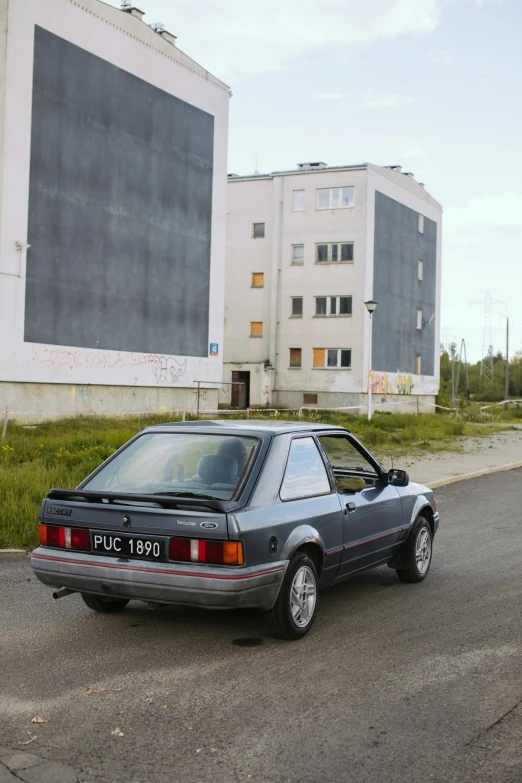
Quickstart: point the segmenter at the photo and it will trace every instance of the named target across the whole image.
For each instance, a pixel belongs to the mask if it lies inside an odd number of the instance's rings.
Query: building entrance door
[[[249,407],[250,389],[250,372],[244,372],[234,371],[232,374],[232,381],[231,404],[234,408],[245,409]]]

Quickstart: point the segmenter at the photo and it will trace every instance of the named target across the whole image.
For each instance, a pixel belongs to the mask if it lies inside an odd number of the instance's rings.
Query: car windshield
[[[141,494],[168,494],[229,500],[234,496],[241,480],[246,476],[253,463],[253,457],[258,440],[254,438],[218,434],[184,433],[163,433],[146,433],[134,441],[104,467],[83,488],[91,490]]]

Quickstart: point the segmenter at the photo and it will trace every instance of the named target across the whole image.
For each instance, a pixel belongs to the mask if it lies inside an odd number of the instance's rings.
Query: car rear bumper
[[[246,568],[206,567],[168,563],[159,563],[140,560],[125,560],[82,553],[39,547],[31,554],[31,565],[38,579],[46,585],[58,588],[65,587],[75,591],[115,597],[173,604],[180,604],[219,609],[243,607],[254,607],[266,610],[274,606],[287,566],[287,560]]]

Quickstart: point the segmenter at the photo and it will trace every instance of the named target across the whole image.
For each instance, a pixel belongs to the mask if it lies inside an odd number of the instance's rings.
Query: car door
[[[342,543],[342,513],[336,488],[328,470],[325,458],[316,441],[311,435],[299,435],[292,437],[284,475],[280,490],[280,499],[284,507],[284,516],[293,528],[305,525],[318,532],[324,546],[325,560],[320,582],[323,585],[330,583],[335,576],[340,559]],[[288,529],[290,537],[297,531]],[[282,515],[280,506],[278,514]]]
[[[348,434],[327,433],[319,435],[319,439],[329,461],[337,484],[337,490],[343,512],[343,551],[340,566],[336,578],[342,578],[348,574],[387,560],[393,553],[401,539],[402,530],[401,502],[399,493],[395,487],[382,482],[378,464],[357,440]],[[348,483],[349,478],[364,480],[365,487],[359,491],[343,489],[341,485]]]

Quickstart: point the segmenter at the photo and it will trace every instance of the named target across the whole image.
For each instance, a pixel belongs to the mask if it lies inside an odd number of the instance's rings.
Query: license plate
[[[115,533],[91,531],[92,548],[95,553],[140,559],[158,561],[165,560],[165,543],[160,539],[150,537],[130,535]]]

